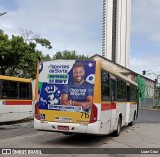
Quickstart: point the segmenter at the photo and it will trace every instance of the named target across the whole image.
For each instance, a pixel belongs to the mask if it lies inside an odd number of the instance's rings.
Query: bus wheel
[[[66,135],[73,135],[73,133],[68,132],[66,132],[62,134]]]
[[[122,121],[120,117],[119,117],[117,126],[117,130],[115,130],[114,134],[117,138],[120,134],[122,123]]]

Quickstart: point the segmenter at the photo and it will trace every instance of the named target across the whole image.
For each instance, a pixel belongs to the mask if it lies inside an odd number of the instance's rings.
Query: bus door
[[[112,131],[113,130],[116,123],[116,80],[112,79],[110,79],[110,92],[111,96],[110,94],[111,100],[111,110],[110,125],[110,130]]]

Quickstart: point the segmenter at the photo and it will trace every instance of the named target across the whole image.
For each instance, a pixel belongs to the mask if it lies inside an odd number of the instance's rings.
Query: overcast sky
[[[42,50],[44,54],[49,53],[52,57],[57,51],[70,50],[76,50],[77,53],[91,56],[95,54],[102,54],[102,14],[103,0],[0,0],[0,13],[5,12],[8,13],[0,17],[0,29],[3,29],[6,34],[11,35],[20,35],[19,30],[20,28],[30,30],[44,38],[48,39],[52,43],[53,49],[48,51],[49,50],[39,47],[38,49]],[[139,73],[143,70],[153,70],[156,74],[160,74],[160,52],[159,54],[160,46],[160,0],[132,0],[131,32],[131,39],[130,66],[129,68]],[[149,77],[154,78],[152,75]]]

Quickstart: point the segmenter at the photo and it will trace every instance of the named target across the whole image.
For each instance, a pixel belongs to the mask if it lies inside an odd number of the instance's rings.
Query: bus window
[[[137,100],[137,95],[138,91],[137,93],[137,87],[133,85],[131,85],[130,88],[130,95],[131,101],[133,101]]]
[[[31,97],[31,87],[29,83],[19,83],[19,98],[22,99],[30,99]]]
[[[110,85],[111,89],[110,87],[111,91],[111,100],[112,102],[116,100],[116,81],[112,79],[110,81]]]
[[[126,100],[127,98],[126,99],[127,95],[127,89],[126,82],[121,79],[117,79],[117,99],[120,100]]]
[[[127,85],[127,101],[130,101],[130,85]]]
[[[17,84],[19,83],[12,81],[11,81],[6,80],[2,81],[2,98],[8,98],[6,99],[11,98],[17,98],[18,94]]]
[[[101,81],[102,79],[101,84],[102,98],[103,101],[110,100],[110,93],[109,78],[109,73],[103,70],[101,72],[101,79],[102,77]]]

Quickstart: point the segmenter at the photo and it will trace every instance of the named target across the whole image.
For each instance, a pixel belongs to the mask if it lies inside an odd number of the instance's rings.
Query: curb
[[[140,109],[145,110],[155,111],[160,112],[160,109],[149,108],[145,107],[140,107]]]

